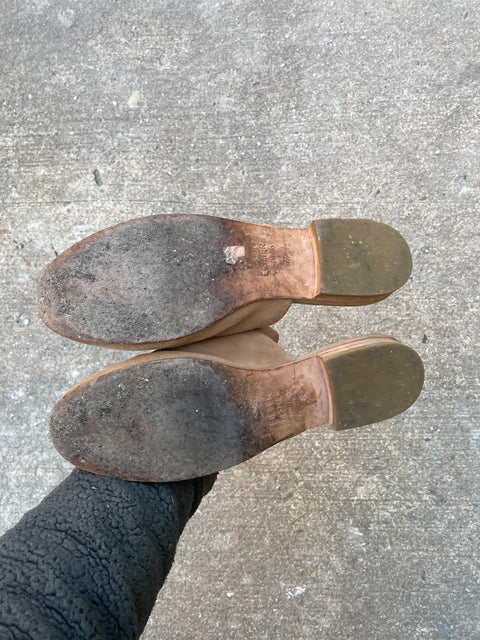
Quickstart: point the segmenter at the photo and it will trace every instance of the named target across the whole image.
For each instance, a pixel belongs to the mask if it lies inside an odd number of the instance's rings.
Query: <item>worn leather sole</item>
[[[54,406],[51,416],[51,435],[53,443],[61,455],[78,467],[97,473],[136,481],[174,481],[208,474],[240,463],[279,442],[318,425],[328,424],[337,429],[345,429],[382,421],[407,409],[419,395],[423,384],[423,364],[415,351],[390,337],[382,336],[362,336],[279,366],[260,369],[240,367],[220,358],[185,351],[159,352],[141,355],[104,370],[73,387]]]
[[[100,231],[75,244],[56,258],[41,275],[38,291],[39,316],[51,329],[70,339],[112,348],[133,349],[169,348],[220,334],[250,315],[250,323],[240,331],[270,324],[283,316],[291,301],[313,304],[360,305],[380,301],[404,284],[411,272],[411,257],[407,244],[400,234],[385,224],[368,220],[330,219],[313,222],[308,229],[288,229],[240,222],[208,216],[176,215],[161,215],[132,220]],[[281,302],[279,309],[259,304],[264,300]]]

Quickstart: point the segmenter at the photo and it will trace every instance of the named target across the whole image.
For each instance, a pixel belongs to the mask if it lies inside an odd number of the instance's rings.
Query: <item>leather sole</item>
[[[337,429],[347,429],[381,421],[401,413],[413,403],[421,391],[424,376],[422,361],[414,350],[387,336],[363,336],[308,355],[290,363],[263,369],[241,368],[228,361],[190,352],[159,352],[141,355],[104,370],[73,387],[54,406],[51,416],[51,438],[60,454],[75,465],[92,472],[136,481],[173,481],[205,475],[230,467],[246,460],[277,443],[315,426],[328,424]]]
[[[260,300],[283,300],[287,303],[278,317],[266,319],[265,325],[278,320],[288,307],[288,301],[335,305],[362,305],[380,301],[404,284],[411,272],[411,257],[407,244],[400,234],[385,224],[368,220],[333,219],[314,221],[308,229],[288,229],[247,223],[207,216],[177,215],[159,215],[125,222],[96,233],[77,243],[58,256],[43,272],[38,289],[39,315],[48,327],[67,338],[100,346],[125,349],[169,348],[219,334],[229,327],[225,320],[232,313],[253,310]],[[217,324],[216,329],[205,335],[205,328]]]

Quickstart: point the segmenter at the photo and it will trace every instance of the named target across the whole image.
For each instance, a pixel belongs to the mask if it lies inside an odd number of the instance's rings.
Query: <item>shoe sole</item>
[[[137,481],[173,481],[205,475],[243,462],[277,443],[315,426],[328,424],[337,429],[346,429],[382,421],[406,410],[419,395],[423,382],[423,365],[417,353],[394,339],[383,336],[364,336],[338,345],[284,365],[267,369],[241,369],[221,359],[179,352],[145,354],[109,368],[73,387],[54,406],[51,417],[51,439],[61,455],[76,466],[92,472]]]
[[[67,338],[100,346],[125,349],[165,348],[201,339],[203,330],[241,308],[260,300],[282,299],[313,304],[346,305],[370,304],[386,297],[405,283],[411,273],[411,256],[407,244],[400,234],[385,224],[368,220],[330,219],[313,222],[308,229],[287,229],[246,223],[206,216],[158,215],[122,223],[94,234],[75,244],[56,258],[41,275],[38,291],[39,315],[47,326]]]

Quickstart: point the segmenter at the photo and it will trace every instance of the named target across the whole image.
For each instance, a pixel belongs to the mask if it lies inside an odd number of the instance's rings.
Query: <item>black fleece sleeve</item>
[[[173,483],[145,483],[129,482],[76,470],[35,508],[27,513],[17,525],[0,538],[0,639],[59,640],[131,640],[139,637],[148,619],[158,593],[172,564],[178,539],[187,521],[213,484],[215,476]]]

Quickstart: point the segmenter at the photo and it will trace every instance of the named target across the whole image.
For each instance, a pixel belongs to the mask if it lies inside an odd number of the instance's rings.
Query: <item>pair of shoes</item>
[[[116,364],[74,386],[54,405],[51,418],[51,437],[57,450],[76,466],[93,472],[136,481],[174,481],[204,475],[233,466],[306,429],[326,423],[340,430],[381,421],[404,411],[415,401],[423,386],[423,365],[417,353],[388,335],[360,336],[294,360],[277,344],[278,334],[268,326],[280,319],[293,302],[335,305],[362,305],[380,301],[404,284],[411,272],[411,256],[405,240],[387,225],[367,220],[330,219],[313,222],[308,229],[284,229],[205,216],[156,216],[128,221],[93,234],[58,256],[45,270],[39,282],[38,302],[41,319],[53,330],[71,339],[106,347],[125,349],[162,349]]]

